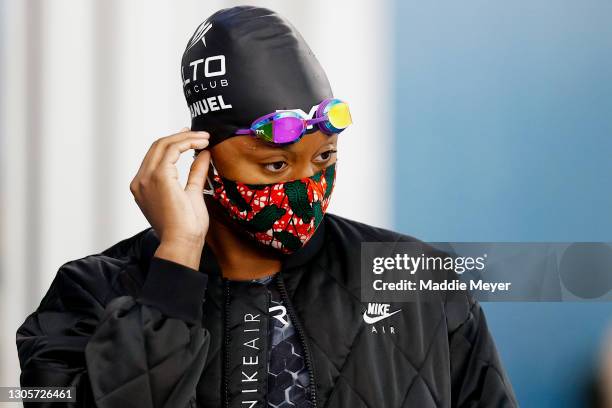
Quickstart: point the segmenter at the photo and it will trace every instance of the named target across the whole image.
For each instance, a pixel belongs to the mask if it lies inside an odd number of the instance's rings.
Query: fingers
[[[184,127],[178,132],[168,137],[163,137],[156,140],[152,143],[143,159],[142,166],[140,167],[149,167],[157,163],[157,158],[153,158],[156,154],[159,148],[162,147],[163,149],[166,140],[170,137],[176,136],[189,131],[190,128]]]
[[[154,142],[154,145],[157,144],[151,156],[150,164],[156,167],[161,159],[165,153],[166,149],[173,144],[192,137],[199,138],[204,138],[208,139],[210,135],[206,132],[198,132],[186,131],[185,132],[181,132],[169,136],[163,137]]]
[[[167,177],[162,174],[172,174],[172,172],[165,171],[177,161],[181,153],[190,148],[196,149],[202,149],[208,146],[208,140],[209,134],[206,132],[198,132],[186,131],[158,139],[152,144],[144,158],[137,173],[130,184],[130,190],[134,193],[157,177]],[[162,166],[160,171],[160,162],[165,155],[168,148],[177,143],[181,145],[173,147],[168,158],[168,164]],[[174,172],[176,172],[176,167],[173,168]]]
[[[163,166],[170,165],[174,165],[178,160],[181,154],[186,151],[190,149],[203,149],[207,147],[209,143],[208,138],[187,138],[189,139],[180,140],[175,142],[168,145],[163,156],[159,162],[158,167]]]
[[[147,174],[153,171],[158,167],[168,148],[177,143],[182,143],[187,140],[208,140],[209,136],[208,132],[197,132],[188,131],[184,132],[180,132],[176,134],[160,138],[153,143],[143,162],[143,173]],[[179,153],[189,149],[189,146]]]
[[[185,189],[186,192],[192,191],[196,193],[201,194],[204,189],[205,182],[210,162],[210,151],[204,150],[195,158],[191,166],[190,171]]]

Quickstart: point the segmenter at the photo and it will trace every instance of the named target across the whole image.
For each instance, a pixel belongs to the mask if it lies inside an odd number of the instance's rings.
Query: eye
[[[279,172],[285,169],[287,165],[287,163],[283,161],[276,161],[278,162],[269,163],[264,165],[265,169],[271,172]]]
[[[330,149],[330,150],[325,151],[320,154],[316,157],[315,157],[314,161],[320,163],[329,161],[337,152],[338,151],[334,149]]]

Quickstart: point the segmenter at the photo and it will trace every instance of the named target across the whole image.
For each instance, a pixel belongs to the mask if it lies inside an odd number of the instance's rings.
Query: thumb
[[[192,163],[185,188],[185,192],[194,192],[201,194],[203,190],[210,162],[210,151],[206,150],[202,150],[196,157]]]

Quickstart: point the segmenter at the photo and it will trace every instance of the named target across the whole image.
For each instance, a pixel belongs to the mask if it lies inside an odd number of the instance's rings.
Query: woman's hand
[[[139,207],[160,238],[160,244],[154,256],[177,262],[197,270],[209,225],[209,218],[203,196],[203,191],[210,160],[210,151],[203,150],[193,161],[185,188],[180,185],[178,171],[175,165],[182,153],[190,149],[204,149],[209,145],[209,134],[205,132],[193,132],[184,127],[179,133],[158,139],[150,147],[136,175],[130,184],[130,189]]]

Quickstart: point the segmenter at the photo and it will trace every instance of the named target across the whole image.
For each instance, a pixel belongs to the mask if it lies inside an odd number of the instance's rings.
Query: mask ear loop
[[[202,194],[214,196],[214,187],[212,182],[207,173],[206,179],[210,187],[210,189],[204,189]],[[218,175],[218,173],[212,161],[210,163],[213,169],[213,173],[216,175]]]

